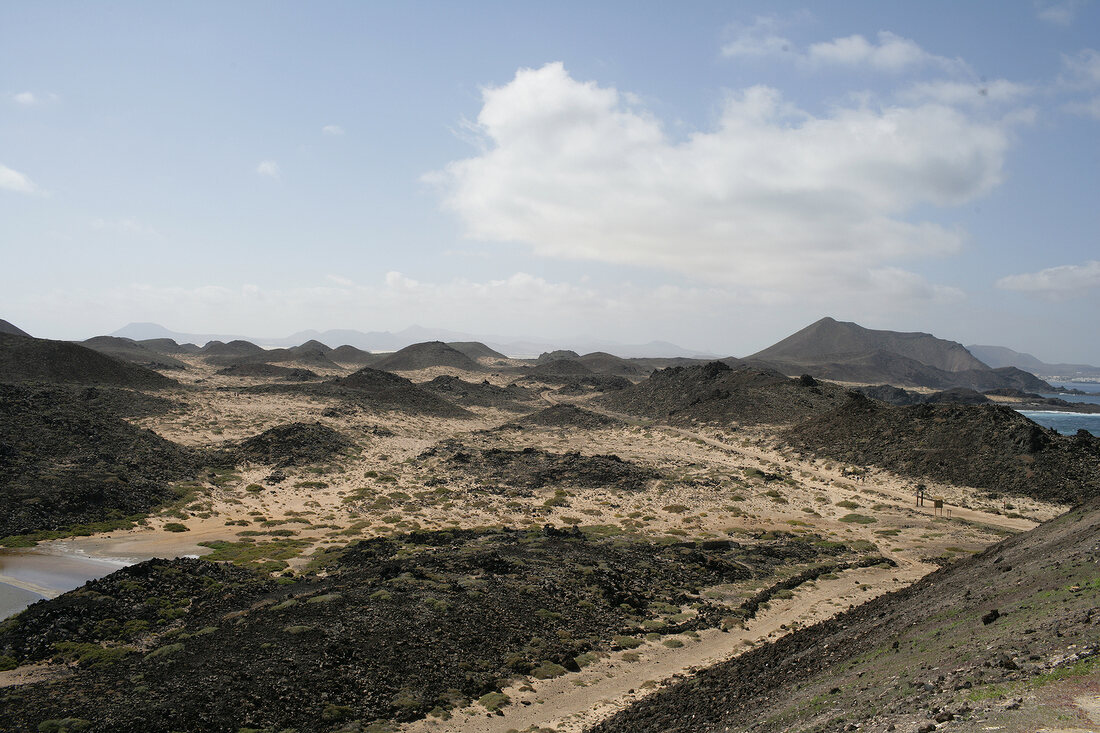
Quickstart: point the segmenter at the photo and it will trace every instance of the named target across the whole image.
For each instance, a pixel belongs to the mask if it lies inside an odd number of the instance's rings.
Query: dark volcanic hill
[[[27,333],[6,320],[0,319],[0,334],[5,334],[29,337],[31,335]]]
[[[219,341],[211,341],[206,344],[200,349],[200,353],[205,356],[245,356],[263,353],[264,349],[257,345],[250,342],[238,339],[226,343]]]
[[[142,389],[155,389],[179,385],[176,381],[149,369],[114,358],[77,344],[0,333],[0,382],[41,382],[120,386]]]
[[[371,366],[377,369],[388,371],[408,371],[434,367],[450,367],[468,371],[481,371],[482,367],[464,353],[440,341],[431,341],[408,346],[381,359]]]
[[[519,426],[590,429],[597,429],[622,426],[626,424],[623,420],[569,404],[557,404],[517,420],[515,424]]]
[[[349,345],[343,345],[332,350],[328,355],[331,360],[341,364],[368,365],[383,358]]]
[[[373,410],[391,410],[409,413],[461,418],[471,417],[471,413],[450,401],[416,385],[406,378],[387,372],[367,367],[347,376],[318,383],[295,385],[262,385],[248,388],[248,390],[264,392],[289,392],[345,400]]]
[[[786,424],[798,422],[833,409],[846,400],[847,391],[835,385],[820,383],[813,379],[789,378],[777,372],[742,366],[735,369],[722,362],[711,362],[706,364],[683,367],[674,367],[654,372],[647,380],[600,398],[600,403],[613,410],[641,416],[676,422],[688,422],[693,420],[755,424]]]
[[[539,362],[536,366],[524,369],[525,374],[533,376],[545,376],[566,377],[590,375],[594,372],[575,358],[563,358]]]
[[[876,385],[878,386],[857,387],[852,390],[871,398],[894,405],[937,404],[947,403],[968,404],[987,404],[992,401],[983,394],[967,388],[957,388],[928,394],[910,391],[889,385]]]
[[[887,594],[823,623],[796,632],[703,671],[646,698],[589,731],[595,733],[716,733],[728,731],[822,733],[837,731],[1034,730],[1093,730],[1096,722],[1075,701],[1095,694],[1096,659],[1100,652],[1100,589],[1096,584],[1097,538],[1100,534],[1100,506],[1095,501],[1024,534],[1018,535],[933,573],[905,589]]]
[[[468,382],[451,375],[442,375],[430,381],[419,385],[420,388],[432,392],[461,405],[491,407],[523,411],[531,409],[529,403],[538,397],[533,391],[516,384],[503,387],[491,384],[487,380],[479,383]]]
[[[234,376],[264,378],[280,378],[286,381],[307,381],[321,378],[318,374],[306,369],[279,366],[265,362],[251,363],[238,364],[218,370],[217,374],[227,376]]]
[[[809,364],[838,361],[837,357],[844,357],[881,351],[897,354],[944,371],[953,372],[988,368],[960,344],[940,339],[925,333],[908,333],[867,329],[850,322],[839,322],[829,317],[825,317],[788,337],[748,358],[776,363]]]
[[[977,357],[992,367],[1015,367],[1034,374],[1052,377],[1056,376],[1068,379],[1086,377],[1091,378],[1100,377],[1100,367],[1083,364],[1059,363],[1045,363],[1031,354],[1018,352],[1005,347],[978,345],[971,345],[966,348]]]
[[[161,354],[195,354],[200,353],[201,349],[196,344],[190,343],[186,343],[180,344],[169,338],[156,338],[135,341],[140,345],[148,349]]]
[[[605,352],[593,352],[574,359],[583,365],[593,373],[632,377],[645,376],[651,371],[629,361]]]
[[[1064,436],[1038,425],[1010,408],[993,405],[927,404],[895,407],[854,394],[841,408],[813,419],[786,432],[785,437],[795,446],[832,459],[862,465],[875,465],[906,475],[1065,503],[1077,503],[1100,495],[1100,439],[1090,435]]]
[[[171,369],[186,369],[187,365],[181,361],[148,348],[129,339],[107,336],[98,336],[82,341],[82,345],[121,360],[152,368]]]
[[[1028,391],[1050,391],[1051,387],[1030,373],[1011,367],[992,369],[971,355],[962,345],[922,333],[906,333],[866,329],[854,323],[842,323],[830,318],[825,318],[774,345],[747,358],[746,362],[775,369],[789,375],[807,373],[828,380],[942,389],[964,387],[981,391],[998,388],[1016,388]]]
[[[481,358],[502,359],[507,359],[507,356],[495,350],[480,342],[474,341],[468,342],[448,342],[447,345],[456,350],[464,354],[475,361]]]
[[[351,440],[332,428],[317,422],[310,424],[297,422],[278,426],[246,439],[227,453],[235,463],[251,462],[283,467],[306,465],[325,461],[354,447]]]
[[[0,536],[56,529],[144,512],[177,496],[169,485],[171,481],[192,476],[200,466],[198,454],[125,422],[96,389],[0,385]]]

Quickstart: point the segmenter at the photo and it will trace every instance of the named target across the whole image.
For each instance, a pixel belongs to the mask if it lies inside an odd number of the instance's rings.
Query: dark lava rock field
[[[772,577],[778,568],[815,566],[806,577],[853,563],[867,564],[883,560],[812,536],[776,536],[748,546],[725,540],[694,543],[655,543],[624,535],[602,536],[549,528],[542,530],[453,530],[372,539],[318,557],[311,575],[273,579],[202,560],[149,561],[125,569],[48,602],[40,602],[0,625],[0,658],[7,665],[51,659],[75,664],[68,676],[0,690],[0,703],[8,729],[35,730],[49,721],[77,719],[100,731],[336,730],[348,724],[412,720],[478,699],[520,675],[564,675],[607,649],[636,646],[639,634],[681,632],[720,625],[723,618],[752,616],[757,598],[735,609],[700,595],[708,585]]]

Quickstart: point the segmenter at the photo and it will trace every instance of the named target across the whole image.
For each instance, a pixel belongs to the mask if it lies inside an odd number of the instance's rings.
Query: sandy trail
[[[736,656],[757,643],[775,640],[789,631],[793,625],[807,626],[894,589],[904,587],[926,574],[932,567],[908,561],[896,568],[867,568],[845,571],[832,580],[821,580],[798,589],[792,599],[774,601],[744,628],[726,632],[710,629],[700,632],[698,642],[682,637],[686,644],[680,648],[668,648],[655,641],[638,648],[640,659],[634,662],[624,661],[619,651],[575,673],[549,680],[516,683],[504,690],[513,702],[496,714],[489,714],[477,703],[455,712],[447,722],[429,718],[402,726],[405,733],[501,733],[533,727],[552,728],[561,733],[579,732],[637,701],[677,677]]]

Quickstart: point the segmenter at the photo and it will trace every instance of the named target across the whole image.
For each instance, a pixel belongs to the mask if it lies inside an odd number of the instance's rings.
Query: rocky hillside
[[[846,391],[838,386],[818,382],[811,378],[789,378],[779,373],[745,366],[733,368],[722,362],[711,362],[706,364],[683,367],[673,367],[654,372],[647,380],[600,398],[600,403],[613,410],[630,414],[681,423],[695,420],[726,423],[763,424],[791,424],[831,410],[846,400]]]
[[[595,733],[789,731],[802,733],[862,730],[867,731],[1095,730],[1095,692],[1100,670],[1100,592],[1095,566],[1100,557],[1100,506],[1095,501],[1034,530],[996,544],[975,557],[963,559],[898,592],[888,594],[827,621],[752,650],[650,696],[591,730]]]
[[[170,482],[195,475],[202,461],[199,455],[126,422],[118,415],[115,404],[142,400],[140,395],[109,400],[96,389],[79,390],[62,387],[26,387],[0,384],[0,537],[99,521],[145,512],[161,503],[176,498]]]
[[[6,320],[0,319],[0,334],[7,334],[29,337],[31,335]]]
[[[187,365],[180,360],[146,347],[129,339],[107,336],[98,336],[83,341],[81,345],[121,360],[156,369],[186,369]]]
[[[929,404],[894,406],[855,395],[838,409],[808,421],[787,431],[783,437],[796,447],[832,459],[860,465],[876,465],[908,476],[922,477],[1004,493],[1018,494],[1055,502],[1076,503],[1100,495],[1100,439],[1090,435],[1064,436],[1038,425],[1010,408],[991,405]]]
[[[318,558],[319,573],[276,581],[203,560],[155,560],[132,566],[50,601],[38,603],[0,626],[0,660],[7,666],[54,660],[68,675],[0,690],[5,726],[13,730],[61,730],[68,718],[70,728],[135,733],[210,730],[382,731],[480,699],[488,712],[508,700],[497,692],[512,676],[556,677],[589,663],[602,651],[636,647],[645,633],[676,633],[718,626],[732,608],[699,595],[703,588],[722,583],[769,579],[793,566],[836,567],[848,563],[880,562],[882,558],[810,537],[783,536],[744,546],[732,541],[653,543],[626,535],[610,537],[548,527],[541,531],[481,530],[424,532],[368,540]]]
[[[14,383],[25,382],[38,382],[92,385],[110,385],[142,389],[153,389],[176,386],[176,381],[144,367],[119,360],[77,344],[0,333],[0,382]]]

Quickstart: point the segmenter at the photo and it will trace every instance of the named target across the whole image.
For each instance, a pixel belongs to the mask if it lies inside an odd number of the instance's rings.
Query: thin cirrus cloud
[[[919,67],[933,67],[948,71],[966,71],[965,63],[957,59],[952,59],[927,52],[916,42],[888,31],[880,31],[875,42],[858,34],[813,44],[803,51],[787,38],[778,34],[780,21],[772,16],[757,17],[753,24],[736,29],[735,36],[722,46],[722,55],[729,58],[742,58],[785,57],[810,68],[839,67],[859,68],[891,73],[897,73]]]
[[[26,194],[31,194],[40,193],[40,190],[29,177],[22,173],[6,166],[0,163],[0,189]]]
[[[1046,297],[1064,297],[1081,294],[1089,290],[1100,288],[1100,261],[1092,260],[1079,265],[1067,265],[1048,268],[1036,272],[1006,276],[997,281],[997,287]]]
[[[12,101],[21,106],[25,107],[29,107],[58,101],[58,96],[53,93],[37,93],[30,91],[16,93],[11,95]]]
[[[1050,24],[1066,27],[1072,24],[1076,17],[1077,12],[1084,4],[1084,0],[1063,0],[1059,2],[1036,2],[1036,14],[1039,19]]]
[[[729,95],[716,129],[696,132],[680,143],[669,138],[658,120],[613,88],[573,79],[559,62],[536,69],[520,69],[509,84],[483,89],[483,105],[475,125],[485,147],[478,156],[454,162],[424,178],[440,187],[444,207],[455,213],[473,239],[520,243],[544,256],[635,265],[678,273],[725,286],[738,286],[764,300],[821,285],[870,290],[885,281],[904,282],[913,297],[945,295],[933,286],[921,287],[895,267],[897,259],[953,254],[960,248],[965,233],[930,222],[907,220],[907,213],[921,206],[956,207],[986,193],[999,184],[1010,134],[1001,123],[982,121],[943,104],[839,108],[819,117],[797,108],[773,89],[757,86]]]
[[[281,171],[277,162],[269,159],[260,162],[256,169],[257,174],[276,180],[281,179]]]
[[[345,134],[344,130],[341,126],[333,124],[322,126],[322,134],[330,136],[341,136]]]

